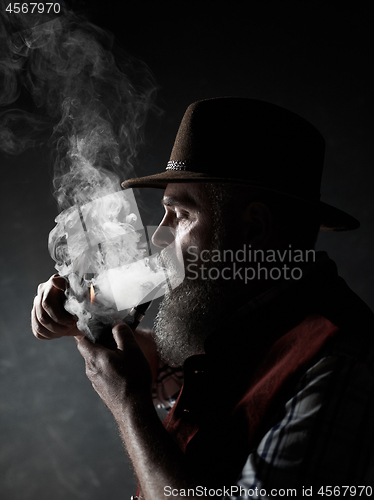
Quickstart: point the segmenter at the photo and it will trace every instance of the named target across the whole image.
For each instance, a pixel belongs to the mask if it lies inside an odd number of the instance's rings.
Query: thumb
[[[57,274],[56,274],[51,277],[51,282],[54,287],[62,291],[65,291],[67,287],[67,282],[64,278]]]
[[[121,322],[114,326],[112,330],[113,336],[117,344],[118,349],[123,351],[126,346],[133,345],[138,345],[131,329],[130,326],[123,322]]]

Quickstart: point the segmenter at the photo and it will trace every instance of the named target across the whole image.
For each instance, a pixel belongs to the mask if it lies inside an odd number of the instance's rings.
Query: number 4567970
[[[61,7],[59,3],[9,3],[5,10],[10,13],[16,13],[14,14],[23,13],[25,14],[30,13],[38,13],[42,14],[43,13],[53,13],[57,14],[60,13]]]

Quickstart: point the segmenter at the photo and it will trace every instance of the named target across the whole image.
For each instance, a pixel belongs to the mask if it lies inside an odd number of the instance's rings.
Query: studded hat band
[[[173,161],[168,161],[166,168],[166,170],[187,170],[188,168],[188,166],[186,162],[182,161],[178,161],[172,160]]]

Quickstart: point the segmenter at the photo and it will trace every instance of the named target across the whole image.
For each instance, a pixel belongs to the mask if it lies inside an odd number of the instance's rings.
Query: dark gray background
[[[316,2],[251,2],[150,2],[125,0],[121,2],[89,2],[97,8],[93,20],[114,32],[129,53],[143,59],[151,68],[159,85],[158,104],[165,112],[161,118],[151,118],[148,128],[148,140],[143,163],[137,170],[140,174],[164,169],[179,122],[187,105],[195,100],[216,96],[232,95],[263,99],[293,110],[312,122],[325,135],[327,147],[322,199],[351,213],[361,221],[361,229],[352,233],[322,234],[317,247],[327,250],[352,288],[373,308],[374,298],[372,246],[374,237],[373,224],[373,52],[372,14],[368,11]],[[1,155],[1,284],[0,311],[1,331],[0,370],[1,374],[0,425],[0,497],[5,500],[31,499],[54,500],[88,499],[93,500],[128,498],[134,491],[134,482],[112,418],[85,377],[83,361],[71,338],[48,342],[37,341],[31,334],[28,320],[37,283],[47,279],[55,271],[47,250],[47,238],[57,212],[51,193],[48,152],[39,148],[15,157]],[[161,214],[150,211],[157,196],[142,192],[143,201],[149,212],[147,223],[155,223]]]

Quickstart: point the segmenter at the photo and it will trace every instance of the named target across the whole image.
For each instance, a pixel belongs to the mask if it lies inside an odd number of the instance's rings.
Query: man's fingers
[[[61,324],[71,327],[75,324],[75,320],[73,316],[67,312],[64,308],[65,295],[63,290],[55,286],[56,281],[61,280],[66,281],[60,277],[58,278],[52,277],[46,284],[42,294],[40,302],[41,308],[39,312],[43,311],[44,322],[42,321],[43,325],[47,326],[46,324],[49,320],[47,316],[44,315],[44,311],[54,323]],[[58,283],[59,287],[64,286],[60,283]]]
[[[65,296],[64,289],[65,291],[66,284],[65,280],[57,275],[53,275],[47,282],[43,284],[37,296],[37,316],[39,320],[47,328],[51,320],[56,324],[64,325],[70,327],[72,327],[76,322],[74,317],[64,309]]]
[[[140,347],[136,340],[131,329],[128,325],[124,323],[120,323],[113,327],[112,332],[115,340],[117,344],[118,349],[122,351],[128,346],[133,346]],[[95,356],[100,353],[116,352],[103,346],[99,343],[94,344],[90,341],[84,336],[75,336],[77,342],[77,346],[83,357]]]
[[[117,344],[118,349],[122,351],[124,350],[126,346],[136,345],[139,346],[130,327],[126,324],[122,322],[116,325],[112,330],[113,336]]]
[[[46,339],[45,333],[45,329],[38,321],[36,317],[35,308],[35,306],[32,310],[31,315],[31,323],[32,331],[34,335],[37,339]]]
[[[152,385],[152,375],[149,364],[133,335],[130,327],[124,324],[118,324],[113,329],[113,334],[118,346],[118,350],[111,350],[97,343],[93,344],[86,338],[81,338],[77,339],[77,348],[85,360],[86,370],[86,374],[95,389],[108,407],[114,412],[122,407],[123,402],[131,394],[147,393],[149,398]]]
[[[41,339],[55,339],[59,338],[63,336],[76,336],[79,331],[76,327],[70,327],[64,326],[50,322],[48,323],[48,327],[44,326],[38,319],[36,313],[36,307],[33,307],[31,314],[31,324],[32,330],[36,338]]]
[[[90,341],[84,336],[82,337],[75,337],[77,341],[77,347],[80,353],[85,360],[86,370],[86,374],[94,385],[94,378],[105,370],[108,362],[108,355],[112,355],[114,351],[111,351],[100,344],[96,343],[94,344]]]
[[[75,336],[77,343],[77,347],[82,356],[86,359],[95,358],[99,353],[103,353],[108,351],[108,349],[98,343],[94,344],[90,341],[83,335],[81,336]]]
[[[57,275],[53,275],[46,283],[39,284],[38,288],[38,292],[34,300],[33,308],[31,316],[31,322],[32,330],[36,338],[41,339],[53,339],[65,336],[72,336],[77,335],[76,319],[64,309],[65,296],[64,291],[66,287],[66,283],[64,279]]]
[[[34,335],[37,339],[54,339],[62,336],[64,335],[59,332],[53,332],[49,329],[48,329],[40,323],[36,315],[36,308],[34,307],[31,313],[31,323],[32,331]]]
[[[50,279],[50,280],[54,287],[64,292],[66,290],[67,286],[67,282],[64,278],[57,274],[54,274]]]
[[[78,349],[83,357],[88,360],[104,355],[106,356],[110,354],[112,356],[119,352],[107,348],[99,343],[94,344],[84,336],[80,337],[76,337]],[[124,323],[116,325],[112,330],[113,336],[116,342],[119,351],[123,351],[127,348],[135,347],[140,348],[134,336],[130,327]]]
[[[37,296],[34,300],[34,304],[33,311],[35,318],[39,324],[52,333],[59,335],[57,336],[70,335],[74,335],[74,330],[76,330],[76,322],[74,319],[71,321],[62,323],[62,320],[59,319],[59,316],[54,313],[50,316],[50,311],[45,306],[45,302]]]

